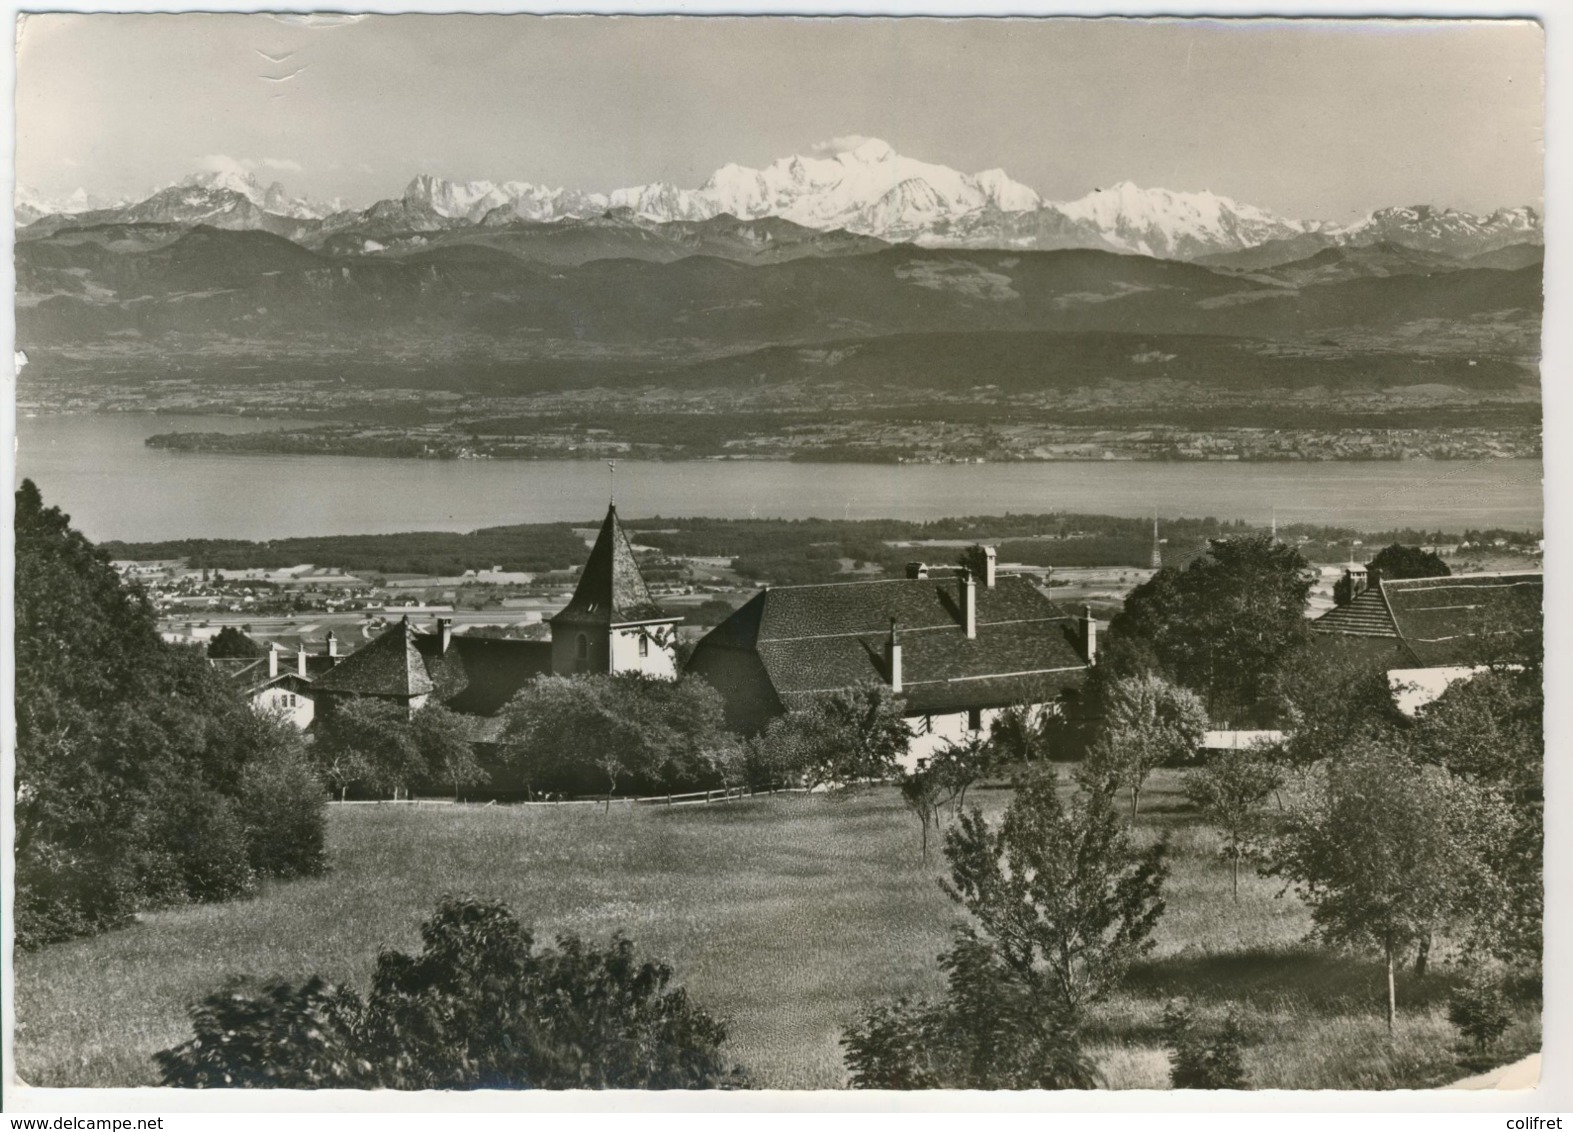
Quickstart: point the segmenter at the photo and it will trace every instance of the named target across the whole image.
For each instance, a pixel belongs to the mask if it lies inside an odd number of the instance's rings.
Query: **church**
[[[913,735],[911,759],[923,759],[948,743],[984,733],[1001,710],[1031,704],[1065,721],[1068,743],[1080,728],[1079,689],[1096,658],[1097,624],[1089,611],[1074,617],[1051,602],[1028,577],[998,572],[994,547],[974,546],[959,568],[909,563],[905,577],[765,588],[699,641],[685,671],[710,683],[723,697],[729,726],[743,734],[758,733],[774,716],[806,705],[814,695],[876,681],[902,696]],[[473,741],[487,745],[500,739],[502,709],[527,683],[542,675],[639,673],[657,679],[678,678],[677,627],[682,618],[668,614],[654,601],[613,504],[608,511],[569,603],[549,621],[550,640],[515,640],[454,635],[449,619],[438,619],[434,633],[417,630],[406,618],[313,680],[312,693],[320,704],[344,697],[374,697],[413,712],[434,700],[474,719]]]
[[[319,702],[348,697],[370,697],[392,702],[412,713],[434,699],[455,711],[477,718],[476,741],[493,740],[501,722],[496,716],[516,693],[537,676],[636,672],[667,680],[677,677],[676,627],[682,618],[668,615],[654,601],[635,561],[632,547],[611,505],[568,605],[550,620],[550,640],[515,640],[454,635],[449,618],[438,619],[435,632],[417,631],[407,617],[318,677],[311,688]]]

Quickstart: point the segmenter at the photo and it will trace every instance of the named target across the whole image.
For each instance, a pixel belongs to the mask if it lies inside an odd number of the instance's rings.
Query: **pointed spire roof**
[[[435,686],[429,675],[416,643],[416,633],[407,616],[314,681],[315,689],[348,694],[375,695],[406,698],[431,693]]]
[[[629,541],[619,521],[614,503],[609,509],[570,603],[550,620],[554,623],[565,622],[605,625],[657,620],[674,620],[654,600],[639,570]]]

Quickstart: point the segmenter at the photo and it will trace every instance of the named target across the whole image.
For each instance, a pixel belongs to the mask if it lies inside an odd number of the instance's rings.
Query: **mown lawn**
[[[542,937],[569,931],[602,939],[621,929],[648,955],[666,958],[697,1001],[730,1021],[730,1052],[766,1088],[829,1088],[844,1084],[838,1035],[864,1002],[941,987],[934,959],[962,914],[936,886],[943,858],[920,859],[918,825],[891,788],[844,800],[794,795],[712,807],[394,807],[334,807],[330,823],[331,875],[272,887],[251,901],[157,913],[124,931],[16,957],[17,1067],[22,1080],[44,1087],[156,1085],[152,1054],[189,1037],[186,1008],[231,977],[322,975],[365,988],[378,948],[419,949],[418,926],[445,892],[501,898]],[[1141,837],[1168,834],[1174,851],[1167,910],[1151,957],[1133,970],[1123,991],[1096,1009],[1086,1037],[1112,1088],[1167,1088],[1167,1062],[1157,1024],[1167,997],[1186,994],[1208,1018],[1234,1003],[1251,1042],[1246,1069],[1255,1088],[1427,1088],[1462,1076],[1444,1006],[1454,975],[1440,962],[1425,981],[1400,980],[1400,1029],[1390,1043],[1381,1016],[1383,973],[1376,962],[1307,946],[1308,914],[1278,883],[1244,875],[1236,905],[1215,836],[1188,813],[1175,775],[1161,771],[1142,800]],[[1539,1013],[1526,1004],[1499,1051],[1503,1062],[1539,1048]],[[1009,794],[986,790],[968,798],[997,815]]]

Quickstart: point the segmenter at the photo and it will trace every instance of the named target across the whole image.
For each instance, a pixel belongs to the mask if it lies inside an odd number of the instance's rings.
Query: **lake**
[[[1077,462],[967,465],[871,465],[733,461],[654,462],[628,460],[617,463],[618,506],[626,516],[897,518],[917,520],[959,515],[1067,511],[1133,516],[1211,516],[1267,523],[1275,507],[1280,522],[1317,522],[1373,531],[1408,526],[1451,531],[1491,527],[1536,531],[1542,527],[1541,460],[1272,463]],[[61,506],[90,539],[152,540],[197,537],[263,540],[287,536],[471,529],[524,522],[596,521],[605,509],[610,475],[600,460],[512,462],[184,453],[146,448],[145,437],[167,431],[245,431],[285,427],[296,422],[227,416],[83,415],[18,418],[18,473],[37,481],[47,503]]]

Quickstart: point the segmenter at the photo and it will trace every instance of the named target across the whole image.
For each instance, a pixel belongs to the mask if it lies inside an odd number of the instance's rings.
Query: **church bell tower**
[[[655,602],[641,574],[613,502],[610,506],[570,603],[550,619],[553,673],[560,675],[637,672],[656,678],[676,679],[676,629],[682,618],[669,615]]]

